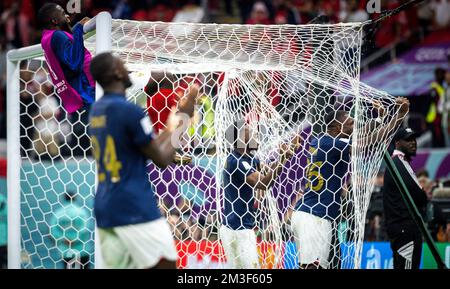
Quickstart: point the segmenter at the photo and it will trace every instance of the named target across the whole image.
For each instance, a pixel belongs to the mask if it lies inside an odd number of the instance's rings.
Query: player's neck
[[[125,95],[126,90],[123,85],[112,85],[110,86],[102,88],[104,89],[104,94],[118,94]]]
[[[50,30],[61,30],[63,29],[59,26],[55,25],[50,25],[52,26],[48,26],[43,29]]]
[[[242,149],[238,148],[240,149],[236,149],[236,152],[241,155],[247,155],[246,149]]]
[[[408,163],[411,162],[412,158],[411,155],[408,154],[408,153],[401,149],[397,148],[395,149],[400,152],[402,155],[403,153],[403,157]]]
[[[327,133],[328,135],[334,138],[335,138],[339,137],[340,133],[340,131],[336,130],[328,130]]]

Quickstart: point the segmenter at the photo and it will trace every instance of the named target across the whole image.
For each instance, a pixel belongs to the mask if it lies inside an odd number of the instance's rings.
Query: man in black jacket
[[[409,212],[400,192],[396,185],[390,172],[387,169],[384,177],[383,200],[387,233],[390,240],[394,258],[394,269],[418,269],[420,265],[421,254],[422,250],[422,236],[420,231]],[[418,181],[410,165],[411,157],[415,156],[417,148],[416,135],[410,128],[401,128],[394,138],[395,144],[395,150],[393,154],[393,161],[413,200],[419,211],[423,211],[427,203],[427,196],[420,186]]]

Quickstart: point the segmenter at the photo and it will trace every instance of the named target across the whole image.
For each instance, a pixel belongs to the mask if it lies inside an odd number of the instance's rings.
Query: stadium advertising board
[[[218,242],[203,241],[199,242],[188,241],[186,242],[178,242],[177,247],[179,254],[178,264],[179,268],[194,269],[212,269],[224,267],[227,268],[227,264],[226,259],[223,254],[223,250]],[[389,242],[365,242],[363,246],[362,256],[361,269],[393,269],[393,260],[392,253]],[[262,267],[268,269],[272,269],[272,267],[263,264],[273,264],[275,257],[275,244],[259,243],[258,250]],[[297,269],[297,260],[295,256],[296,249],[294,242],[285,242],[281,252],[282,252],[284,268],[289,269]],[[421,265],[421,269],[436,269],[437,267],[427,245],[423,244],[423,249]],[[437,243],[438,251],[443,258],[446,266],[450,267],[450,243]],[[343,263],[341,267],[346,269],[354,267],[347,260],[351,260],[352,251],[349,246],[343,245],[341,251]]]

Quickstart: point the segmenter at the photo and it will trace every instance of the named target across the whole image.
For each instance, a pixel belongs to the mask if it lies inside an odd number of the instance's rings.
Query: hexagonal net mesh
[[[90,158],[90,140],[87,134],[88,112],[82,109],[69,115],[63,107],[51,81],[45,60],[41,58],[22,61],[20,65],[20,142],[22,162],[21,167],[21,212],[22,264],[23,268],[76,268],[93,265],[94,239],[93,196],[95,181],[95,164]]]
[[[201,92],[191,126],[183,135],[179,153],[192,159],[190,163],[174,164],[163,170],[150,163],[148,167],[149,182],[158,198],[161,211],[171,226],[178,253],[178,268],[296,268],[307,264],[327,268],[357,268],[360,260],[365,215],[383,153],[403,118],[397,116],[400,108],[393,97],[359,83],[359,65],[362,24],[282,26],[194,24],[159,23],[113,20],[112,35],[113,51],[125,61],[134,83],[127,96],[129,100],[140,105],[147,111],[157,132],[163,129],[169,112],[176,108],[178,97],[193,83],[198,83]],[[21,210],[23,259],[24,267],[78,266],[93,261],[93,223],[92,208],[95,174],[88,135],[87,106],[69,116],[61,105],[47,74],[45,60],[34,59],[21,63],[21,145],[23,162],[21,172],[22,206]],[[94,53],[95,36],[86,41],[86,47]],[[77,195],[67,197],[66,192]]]

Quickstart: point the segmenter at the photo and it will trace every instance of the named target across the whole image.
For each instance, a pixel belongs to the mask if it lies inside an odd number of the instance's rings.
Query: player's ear
[[[113,68],[113,74],[115,79],[120,80],[124,79],[124,75],[123,74],[122,69],[120,69],[120,66],[117,60],[115,58],[115,64]]]

